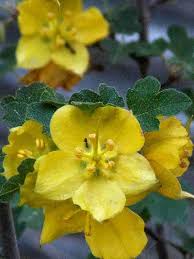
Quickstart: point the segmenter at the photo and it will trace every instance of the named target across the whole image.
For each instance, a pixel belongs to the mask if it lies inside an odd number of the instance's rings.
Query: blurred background
[[[84,1],[86,7],[94,5],[100,7],[110,22],[113,29],[110,37],[90,48],[91,56],[91,65],[90,69],[80,82],[69,91],[59,88],[59,91],[68,97],[74,92],[86,88],[97,90],[100,83],[105,83],[116,88],[122,95],[126,95],[127,89],[132,86],[135,81],[146,75],[153,75],[161,81],[163,87],[177,88],[188,93],[194,100],[194,88],[193,84],[194,74],[194,1],[190,0],[157,0],[143,1],[146,7],[143,18],[141,11],[141,1],[97,0]],[[173,259],[194,258],[194,201],[174,201],[154,195],[150,197],[143,203],[139,204],[134,209],[140,213],[147,222],[148,228],[149,242],[144,252],[138,259]],[[36,210],[25,207],[16,209],[17,197],[13,201],[13,206],[15,221],[21,254],[23,258],[50,259],[88,259],[89,251],[82,235],[76,235],[66,236],[44,247],[39,247],[39,238],[42,221],[42,210]],[[8,1],[0,0],[0,97],[14,94],[16,90],[20,85],[19,79],[26,72],[16,68],[14,51],[19,35],[17,24],[16,1],[12,0]],[[183,177],[182,184],[188,190],[194,193],[194,159],[192,158],[189,172]],[[3,122],[0,125],[0,146],[7,144],[7,129]],[[176,41],[169,37],[168,28],[173,25],[178,26]],[[189,111],[178,115],[181,120],[185,123],[190,115],[194,113],[194,106]],[[194,125],[192,125],[191,134],[194,138]]]

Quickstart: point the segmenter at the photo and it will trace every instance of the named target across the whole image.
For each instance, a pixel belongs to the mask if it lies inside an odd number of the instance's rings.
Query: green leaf
[[[128,56],[129,50],[130,52],[130,53],[135,51],[135,47],[133,46],[130,47],[132,48],[128,48],[128,45],[123,43],[121,43],[113,39],[106,39],[102,41],[100,43],[102,47],[108,55],[108,59],[111,64],[116,64],[123,61]]]
[[[127,46],[127,47],[129,54],[135,55],[137,57],[145,57],[158,56],[162,55],[165,50],[167,49],[168,45],[168,44],[164,39],[160,38],[150,43],[148,42],[143,42],[129,43]]]
[[[115,88],[108,86],[107,85],[103,83],[104,84],[100,84],[99,89],[99,93],[101,102],[105,105],[112,105],[116,106],[123,107],[125,106],[124,101],[122,97],[118,95],[117,90],[116,92]]]
[[[35,161],[34,159],[27,159],[23,161],[22,162],[21,164],[18,168],[19,174],[12,177],[7,180],[2,176],[0,176],[0,202],[6,202],[10,200],[17,191],[19,191],[21,185],[24,183],[26,175],[31,172],[33,172],[34,168],[33,166]]]
[[[73,94],[69,101],[69,103],[76,106],[85,111],[91,112],[95,110],[96,108],[108,105],[123,107],[124,106],[124,102],[122,97],[120,97],[114,88],[106,85],[107,84],[101,84],[99,87],[99,94],[98,94],[91,90],[86,89],[82,90],[78,93]]]
[[[191,99],[192,100],[192,104],[186,111],[187,115],[191,117],[192,116],[194,115],[194,90],[190,88],[188,88],[184,90],[184,93],[188,95]]]
[[[188,96],[183,93],[173,89],[169,89],[160,91],[160,82],[154,77],[149,76],[145,78],[137,81],[132,89],[129,89],[127,93],[127,104],[129,109],[133,111],[134,115],[136,116],[140,123],[144,131],[153,131],[159,129],[159,121],[156,117],[160,115],[167,116],[171,116],[176,114],[187,109],[192,104],[191,100]]]
[[[1,108],[3,111],[4,116],[3,119],[7,125],[11,128],[12,127],[16,127],[22,125],[26,120],[33,119],[38,121],[43,124],[45,132],[49,133],[49,128],[50,120],[53,114],[57,109],[65,104],[64,98],[46,85],[41,83],[34,83],[27,87],[23,87],[18,90],[15,97],[6,97],[1,100]]]
[[[173,70],[175,70],[177,74],[178,73],[183,74],[181,75],[185,78],[194,79],[194,38],[188,36],[188,35],[184,27],[174,25],[170,27],[169,26],[168,32],[169,40],[170,40],[169,44],[169,48],[172,52],[174,56],[170,58],[168,62],[170,66],[173,66]]]
[[[99,259],[91,254],[89,254],[87,258],[88,259]]]
[[[156,222],[161,224],[167,222],[165,223],[169,223],[176,224],[174,223],[180,224],[184,222],[185,224],[185,220],[187,220],[189,204],[187,200],[172,200],[155,193],[150,194],[150,195],[140,202],[130,207],[132,210],[139,214],[143,214],[143,211],[148,210],[149,213],[154,220]]]
[[[139,32],[141,29],[140,23],[139,22],[137,10],[135,7],[126,5],[122,5],[124,6],[115,6],[107,15],[107,17],[111,25],[111,28],[114,33],[133,34],[131,33]]]

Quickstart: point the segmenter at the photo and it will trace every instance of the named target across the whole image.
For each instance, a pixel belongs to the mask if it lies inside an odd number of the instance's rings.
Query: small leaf
[[[64,98],[46,85],[41,83],[34,83],[27,87],[23,87],[18,90],[15,97],[6,97],[1,100],[1,108],[4,114],[3,119],[10,128],[19,126],[23,124],[26,120],[33,119],[43,124],[45,130],[49,135],[49,128],[50,120],[52,115],[57,109],[65,104]]]
[[[70,99],[69,103],[76,106],[85,111],[91,112],[95,110],[96,108],[101,107],[107,105],[118,106],[122,107],[124,106],[124,102],[122,97],[120,97],[114,88],[106,85],[107,84],[101,84],[99,87],[99,94],[98,94],[91,90],[87,90],[87,89],[82,90],[78,93],[73,94],[71,98]]]
[[[115,88],[108,86],[107,85],[103,83],[104,84],[100,84],[99,89],[100,98],[101,102],[105,105],[113,105],[121,107],[124,107],[124,101],[122,97],[118,95],[117,90],[116,92]]]
[[[137,32],[139,32],[141,29],[140,23],[139,22],[137,10],[135,7],[126,5],[122,5],[124,6],[115,6],[107,15],[107,17],[111,25],[111,28],[114,33],[118,33],[131,34]]]
[[[177,115],[176,114],[187,109],[192,104],[191,100],[188,96],[183,93],[173,89],[169,89],[160,91],[160,84],[158,80],[153,77],[149,76],[144,79],[138,80],[135,84],[133,88],[128,90],[127,95],[127,104],[129,109],[133,111],[134,115],[136,116],[140,123],[144,131],[153,131],[159,129],[159,121],[156,117],[160,115],[167,116]]]

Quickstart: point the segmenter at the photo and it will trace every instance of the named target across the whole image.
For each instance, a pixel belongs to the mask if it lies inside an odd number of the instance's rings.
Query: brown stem
[[[150,11],[149,6],[146,0],[136,0],[136,4],[139,12],[139,20],[142,26],[139,36],[140,36],[139,41],[142,42],[148,42],[148,30],[150,18]],[[142,58],[136,58],[137,64],[138,62],[139,67],[142,77],[144,77],[148,74],[149,64],[149,58],[145,57],[140,57]]]
[[[157,234],[160,240],[161,241],[158,241],[156,245],[158,253],[159,259],[169,259],[168,253],[166,247],[166,243],[164,241],[164,237],[163,239],[164,234],[163,227],[162,225],[158,225],[157,228]]]
[[[19,250],[18,248],[16,236],[14,224],[12,212],[10,205],[7,203],[0,203],[0,236],[2,243],[3,254],[4,258],[9,259],[20,259]]]
[[[190,254],[192,253],[187,252],[184,248],[184,247],[178,245],[173,243],[169,240],[164,239],[163,237],[159,236],[156,234],[155,233],[153,230],[147,227],[146,226],[145,230],[148,235],[153,239],[158,242],[162,242],[161,241],[164,243],[168,244],[173,247],[185,256],[188,254],[192,255]]]

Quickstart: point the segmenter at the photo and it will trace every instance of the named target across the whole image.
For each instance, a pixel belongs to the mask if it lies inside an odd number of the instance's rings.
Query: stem
[[[164,234],[163,227],[162,225],[158,225],[157,228],[157,234],[160,240],[159,242],[158,240],[156,247],[157,245],[157,248],[159,259],[169,259],[168,253],[166,248],[166,244],[165,244],[163,236]]]
[[[3,255],[6,259],[20,259],[19,251],[17,243],[16,235],[15,230],[13,218],[12,211],[10,206],[9,203],[0,203],[0,231],[1,239],[2,243]]]
[[[141,42],[143,43],[148,42],[148,30],[150,18],[150,11],[149,6],[146,0],[136,0],[136,4],[139,11],[139,20],[142,26],[141,26],[142,28],[139,35],[140,36],[139,40],[140,44]],[[144,77],[148,74],[149,64],[149,58],[145,57],[140,57],[142,58],[136,58],[137,64],[138,62],[139,67],[142,77]]]

